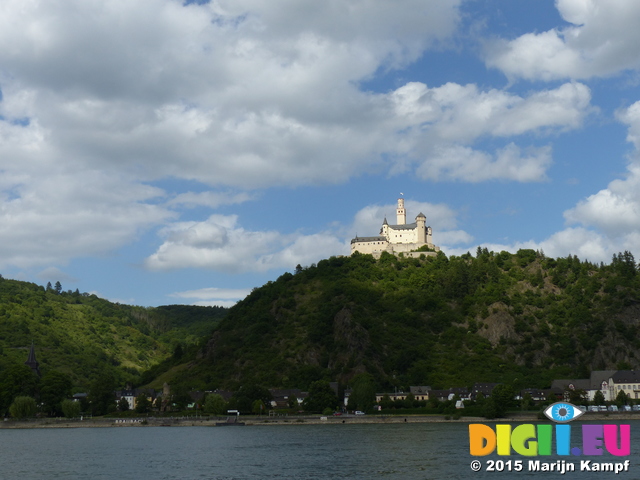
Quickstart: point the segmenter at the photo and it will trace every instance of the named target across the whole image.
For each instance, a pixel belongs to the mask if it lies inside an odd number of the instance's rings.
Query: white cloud
[[[547,147],[531,149],[523,156],[519,147],[514,144],[510,144],[497,152],[494,160],[491,155],[461,146],[446,147],[439,149],[417,169],[417,174],[421,179],[440,180],[459,180],[473,183],[496,179],[516,180],[522,182],[540,181],[546,179],[546,171],[551,163],[551,148]]]
[[[594,262],[608,262],[611,258],[612,252],[616,252],[604,237],[596,232],[583,228],[567,228],[541,241],[519,241],[511,244],[491,243],[483,243],[479,246],[495,252],[507,251],[513,253],[521,249],[531,249],[541,251],[548,257],[565,257],[569,255],[576,255],[582,260],[588,260]],[[468,252],[475,253],[475,248],[479,245],[474,245],[463,248],[446,248],[446,253],[452,255],[461,255]]]
[[[564,213],[565,218],[570,225],[576,223],[596,228],[603,233],[618,246],[632,244],[629,240],[640,235],[640,136],[640,102],[636,102],[628,108],[619,112],[618,116],[619,120],[628,126],[628,133],[627,140],[634,144],[635,152],[630,157],[625,178],[612,181],[607,187],[581,201],[573,208]]]
[[[636,253],[640,242],[640,101],[617,113],[618,119],[628,127],[627,140],[634,145],[635,151],[630,156],[625,177],[611,181],[607,187],[580,201],[572,208],[564,211],[564,217],[568,227],[540,241],[517,242],[511,245],[501,244],[483,244],[482,246],[495,251],[505,250],[514,252],[521,248],[541,249],[550,257],[564,257],[570,254],[592,261],[609,263],[613,254],[627,250]],[[452,249],[452,253],[457,254],[464,253],[465,249]]]
[[[583,85],[569,85],[523,98],[494,90],[479,92],[475,86],[449,84],[433,90],[414,82],[387,95],[359,92],[355,83],[371,77],[377,70],[401,66],[418,58],[425,49],[448,40],[458,24],[458,1],[405,1],[392,6],[373,1],[344,2],[270,2],[236,1],[184,6],[175,1],[147,0],[131,3],[113,0],[105,2],[75,1],[42,5],[35,1],[2,3],[0,30],[0,59],[5,115],[29,118],[40,127],[40,153],[53,161],[118,169],[137,179],[150,180],[170,176],[241,188],[342,182],[383,161],[383,154],[425,158],[424,143],[461,142],[466,145],[483,135],[503,137],[546,128],[576,128],[588,110],[589,92]],[[18,157],[24,157],[29,143],[26,139],[16,145]],[[415,135],[403,134],[408,127]]]
[[[605,3],[592,0],[557,0],[556,5],[562,18],[572,25],[539,33],[529,33],[512,40],[502,40],[487,45],[487,65],[502,70],[507,76],[531,79],[552,80],[566,78],[584,79],[592,77],[613,75],[622,71],[640,67],[640,3],[634,0],[621,0]]]
[[[380,72],[409,65],[428,49],[447,47],[460,23],[459,0],[405,0],[391,4],[377,1],[223,0],[188,5],[176,0],[72,0],[43,3],[36,0],[8,0],[0,3],[0,197],[4,202],[0,211],[1,265],[31,266],[63,263],[74,257],[105,254],[135,239],[140,232],[175,219],[181,209],[197,206],[216,207],[254,199],[251,193],[225,193],[266,187],[344,182],[365,172],[412,170],[425,180],[483,181],[497,179],[525,182],[544,180],[551,161],[550,148],[517,146],[515,137],[529,133],[541,135],[578,127],[591,110],[589,89],[577,82],[521,97],[504,91],[450,83],[434,88],[414,81],[388,93],[364,92],[357,87]],[[145,262],[149,268],[168,269],[191,265],[231,271],[265,270],[280,265],[312,263],[325,254],[344,251],[344,240],[330,232],[311,235],[248,231],[213,216],[205,222],[169,224],[162,246]],[[181,192],[172,197],[147,183],[164,179],[192,180],[219,189],[201,193]],[[488,136],[504,143],[497,151],[480,151],[475,144]],[[452,227],[447,235],[457,243],[465,236]]]
[[[209,191],[196,193],[192,192],[180,193],[165,203],[168,206],[183,206],[188,207],[205,206],[211,208],[216,208],[222,205],[226,205],[242,203],[251,200],[253,197],[248,193],[244,192],[235,194]]]
[[[386,215],[389,223],[395,223],[395,205],[371,205],[363,208],[356,213],[352,226],[334,225],[333,229],[310,234],[294,233],[286,234],[273,231],[248,231],[241,227],[237,216],[212,215],[205,222],[177,222],[163,229],[160,233],[164,241],[154,254],[145,259],[145,267],[151,270],[171,270],[183,268],[202,268],[232,273],[245,272],[263,272],[275,269],[293,270],[297,264],[305,266],[335,255],[349,255],[349,241],[357,234],[361,236],[377,235]],[[439,245],[441,241],[449,244],[469,243],[473,237],[457,227],[456,212],[444,204],[433,204],[408,200],[405,204],[409,215],[407,221],[421,212],[427,216],[427,224],[434,229],[434,242]],[[208,299],[197,295],[217,295],[218,289],[206,289],[187,293],[191,298]],[[226,299],[221,296],[215,298]]]
[[[203,268],[233,273],[252,271],[259,272],[283,268],[292,270],[297,264],[307,265],[323,258],[348,252],[345,244],[329,233],[318,233],[310,235],[295,234],[284,234],[274,231],[247,231],[238,224],[237,216],[212,215],[205,222],[179,222],[169,226],[161,232],[165,240],[155,253],[146,259],[145,266],[152,270],[169,270],[181,268]]]
[[[170,296],[181,298],[194,298],[199,300],[220,299],[241,299],[245,297],[250,293],[251,289],[229,289],[213,287],[199,289],[174,293]]]
[[[395,172],[407,171],[412,162],[418,163],[416,173],[419,178],[431,180],[456,180],[470,182],[480,182],[497,179],[525,182],[546,180],[546,172],[552,161],[550,147],[535,147],[523,149],[512,142],[492,153],[477,150],[471,146],[476,140],[489,136],[500,138],[534,132],[545,134],[579,127],[587,115],[594,110],[590,105],[591,94],[587,87],[578,83],[567,83],[555,89],[532,93],[527,98],[496,90],[482,92],[474,85],[463,86],[449,83],[441,87],[429,88],[421,83],[413,82],[394,91],[390,96],[396,115],[399,134],[396,153],[403,152],[411,161],[401,158]]]
[[[173,293],[168,296],[185,299],[195,299],[192,305],[205,306],[219,306],[229,308],[239,301],[246,297],[250,293],[251,289],[229,289],[212,287]]]
[[[5,192],[0,208],[0,266],[13,265],[23,268],[42,265],[66,263],[71,258],[104,254],[134,240],[142,229],[167,220],[174,216],[171,212],[147,202],[162,194],[161,190],[147,186],[129,183],[125,179],[96,172],[84,172],[78,175],[68,174],[56,174],[45,177],[21,179],[25,183],[15,183],[10,192]]]

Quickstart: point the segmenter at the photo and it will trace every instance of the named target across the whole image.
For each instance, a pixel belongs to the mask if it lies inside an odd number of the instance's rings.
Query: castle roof
[[[355,238],[351,240],[351,243],[365,242],[378,241],[387,241],[387,238],[383,236],[365,237],[358,237],[356,236]]]
[[[425,218],[426,220],[426,217],[421,211],[417,216],[416,218]]]
[[[415,223],[410,223],[412,224],[396,225],[389,225],[389,228],[395,230],[413,230],[417,228],[417,224]]]

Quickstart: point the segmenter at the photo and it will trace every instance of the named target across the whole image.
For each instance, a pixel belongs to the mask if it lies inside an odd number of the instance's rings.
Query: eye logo
[[[551,420],[558,423],[566,423],[574,420],[584,414],[584,411],[578,407],[566,402],[556,402],[545,409],[544,414]]]

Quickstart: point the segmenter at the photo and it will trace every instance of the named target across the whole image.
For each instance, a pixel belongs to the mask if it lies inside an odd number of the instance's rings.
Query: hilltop
[[[91,294],[63,290],[58,282],[55,288],[15,280],[5,279],[0,276],[0,373],[25,362],[30,344],[34,342],[42,375],[55,371],[65,375],[79,388],[86,388],[100,375],[109,374],[119,384],[139,382],[141,373],[178,352],[187,351],[211,333],[216,324],[226,313],[226,309],[219,307],[201,307],[177,305],[148,308],[113,303]]]
[[[514,254],[478,249],[475,255],[447,256],[441,252],[434,257],[408,258],[383,253],[379,259],[357,253],[350,257],[333,257],[306,268],[297,267],[295,274],[287,273],[257,289],[231,309],[202,348],[177,362],[175,358],[155,368],[144,380],[155,386],[164,381],[194,389],[233,388],[249,384],[306,389],[315,380],[339,381],[346,386],[357,373],[371,373],[382,390],[411,385],[430,385],[434,388],[470,385],[477,381],[504,382],[531,387],[548,387],[553,379],[587,376],[591,369],[639,368],[640,364],[640,282],[634,257],[628,252],[614,256],[611,265],[589,263],[574,256],[554,259],[532,250],[521,250]]]

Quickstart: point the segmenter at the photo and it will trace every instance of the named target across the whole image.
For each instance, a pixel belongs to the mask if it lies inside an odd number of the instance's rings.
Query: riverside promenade
[[[428,423],[517,423],[548,422],[548,419],[540,419],[536,413],[530,412],[522,413],[518,412],[499,419],[488,419],[481,417],[462,417],[456,419],[443,415],[352,415],[330,416],[315,415],[275,416],[240,416],[238,420],[248,426],[305,425],[381,424]],[[225,421],[227,416],[213,417],[187,416],[165,417],[141,417],[117,418],[103,417],[78,419],[50,418],[19,420],[8,419],[0,423],[0,429],[57,428],[148,427],[185,427],[189,426],[216,427],[216,423]],[[593,413],[588,412],[575,423],[583,421],[611,422],[616,423],[627,420],[640,420],[640,412]]]

